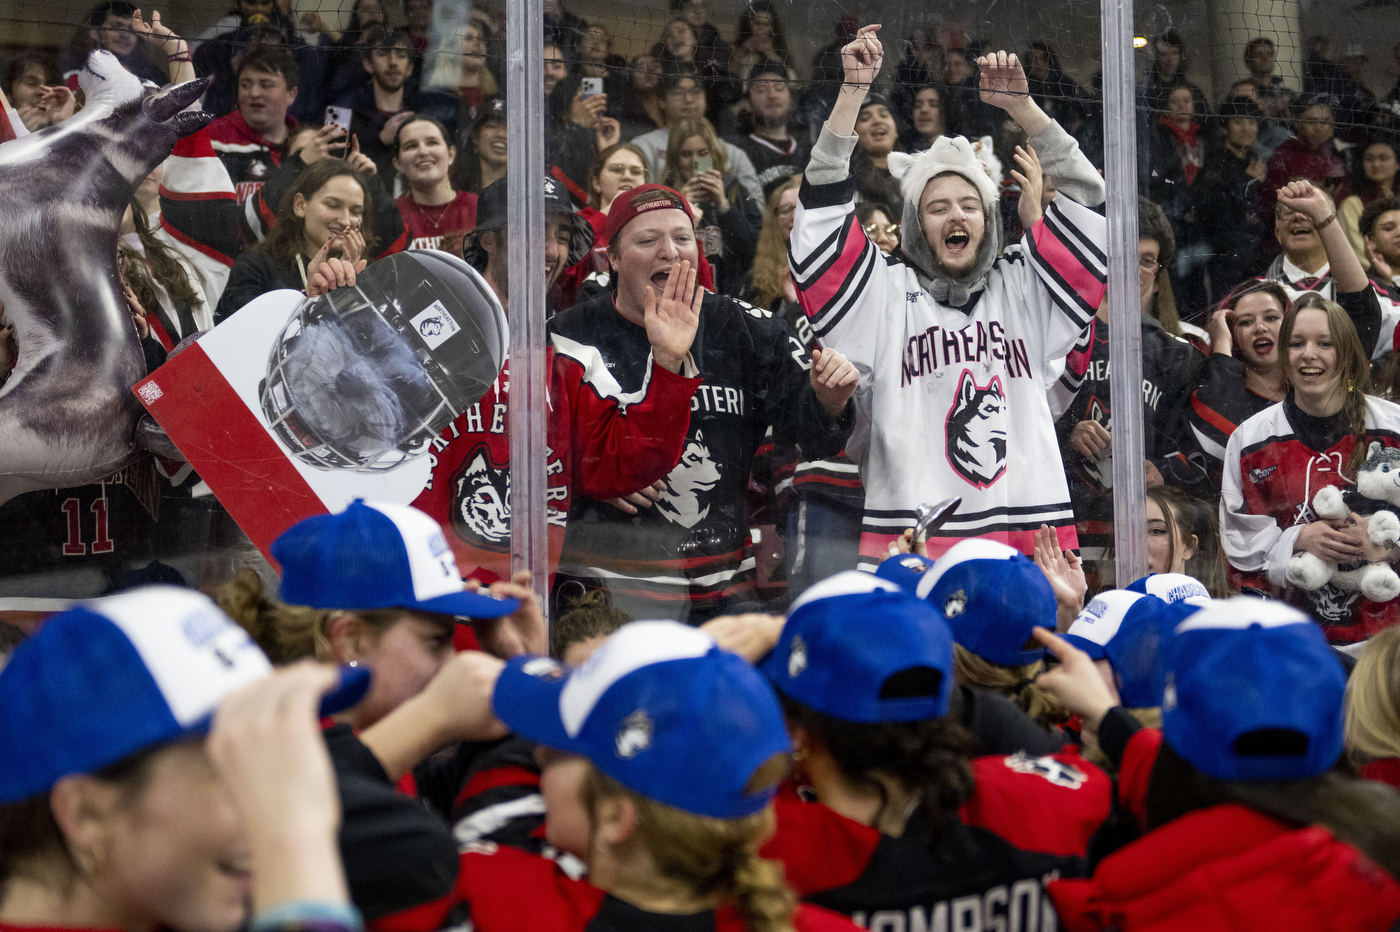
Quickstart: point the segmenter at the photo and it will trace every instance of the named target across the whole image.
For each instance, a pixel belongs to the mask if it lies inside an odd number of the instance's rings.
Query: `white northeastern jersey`
[[[1062,547],[1076,548],[1074,519],[1046,391],[1061,375],[1065,357],[1081,340],[1103,296],[1106,282],[1104,217],[1060,194],[1019,244],[1007,247],[965,309],[936,303],[911,267],[882,253],[869,242],[856,219],[853,184],[847,181],[802,187],[789,249],[794,278],[817,340],[846,355],[861,373],[856,395],[857,424],[846,451],[859,463],[866,494],[861,547],[861,563],[879,562],[889,542],[913,524],[917,505],[961,495],[962,507],[928,542],[931,557],[967,537],[990,537],[1031,553],[1034,533],[1043,523],[1056,528]]]

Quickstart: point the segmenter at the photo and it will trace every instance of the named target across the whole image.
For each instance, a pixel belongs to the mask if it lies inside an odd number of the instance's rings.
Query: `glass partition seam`
[[[1105,131],[1105,173],[1107,188],[1109,367],[1112,424],[1114,536],[1116,576],[1120,585],[1142,577],[1147,571],[1144,528],[1145,502],[1145,426],[1142,401],[1142,359],[1141,306],[1137,258],[1137,171],[1132,0],[1101,0],[1104,88],[1104,119]]]
[[[516,0],[507,5],[507,161],[509,198],[508,227],[510,321],[511,571],[529,570],[542,607],[547,609],[549,575],[546,513],[547,399],[545,288],[543,164],[545,160],[543,80],[543,0]]]

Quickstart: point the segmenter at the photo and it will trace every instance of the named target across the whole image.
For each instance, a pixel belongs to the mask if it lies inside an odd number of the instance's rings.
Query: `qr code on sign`
[[[137,388],[137,392],[140,398],[144,403],[149,404],[153,403],[162,397],[163,393],[157,383],[153,382],[148,382],[141,385]]]

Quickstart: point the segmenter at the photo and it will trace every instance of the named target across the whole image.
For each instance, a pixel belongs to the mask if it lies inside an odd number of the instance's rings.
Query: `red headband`
[[[659,209],[680,209],[694,223],[693,214],[689,204],[683,195],[673,189],[661,184],[646,184],[622,193],[615,198],[608,214],[605,230],[608,242],[612,242],[623,227],[640,214]]]

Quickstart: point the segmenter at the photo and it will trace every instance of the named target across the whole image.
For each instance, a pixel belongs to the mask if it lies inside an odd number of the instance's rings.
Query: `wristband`
[[[172,63],[186,63],[191,62],[191,57],[187,52],[186,54],[180,55],[168,56],[168,61]]]
[[[1337,220],[1337,214],[1334,210],[1330,215],[1315,225],[1315,231],[1319,231],[1327,226],[1331,223]]]

